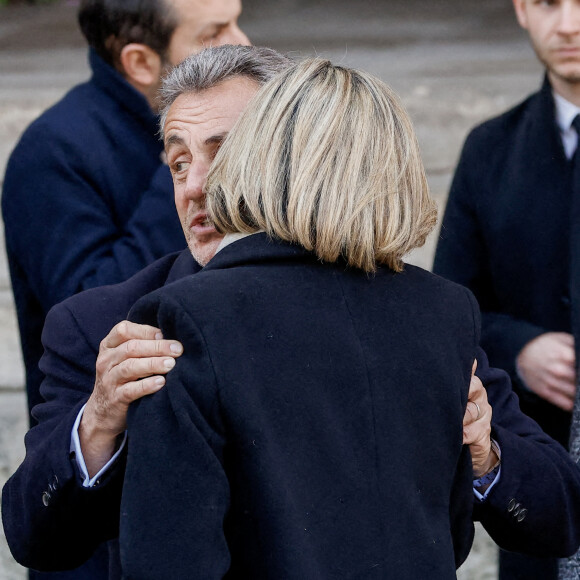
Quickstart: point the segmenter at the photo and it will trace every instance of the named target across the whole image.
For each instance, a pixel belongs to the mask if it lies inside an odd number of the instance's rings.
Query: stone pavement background
[[[386,81],[400,94],[415,123],[433,195],[443,209],[453,169],[466,133],[476,123],[507,108],[538,87],[541,80],[541,71],[523,33],[518,29],[509,0],[348,0],[244,0],[245,10],[241,24],[255,44],[268,45],[297,56],[315,54],[372,72]],[[24,128],[74,84],[88,78],[84,41],[77,29],[75,0],[57,1],[51,4],[33,7],[23,3],[0,9],[0,182],[3,177],[7,157]],[[0,242],[0,487],[23,458],[23,438],[26,427],[22,363],[2,236]],[[462,580],[490,580],[496,577],[495,550],[491,541],[480,530],[472,553],[458,574]],[[0,580],[23,580],[25,572],[11,558],[0,531]],[[433,233],[425,247],[410,256],[411,262],[430,268],[436,237]]]

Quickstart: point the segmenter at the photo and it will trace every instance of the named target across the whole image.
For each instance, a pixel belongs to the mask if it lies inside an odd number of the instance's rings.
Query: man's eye
[[[173,171],[176,173],[180,173],[187,170],[189,166],[189,162],[176,162],[173,166]]]
[[[202,39],[202,43],[205,44],[214,40],[218,38],[224,31],[227,27],[228,26],[220,26],[210,33],[209,33]]]

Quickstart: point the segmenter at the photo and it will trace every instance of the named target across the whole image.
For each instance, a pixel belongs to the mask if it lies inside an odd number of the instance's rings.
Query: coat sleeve
[[[43,571],[74,569],[89,558],[100,543],[117,536],[121,488],[124,469],[124,456],[120,459],[97,486],[90,489],[84,488],[74,459],[70,453],[71,430],[80,409],[88,399],[94,385],[94,367],[97,353],[78,325],[74,315],[64,304],[54,308],[48,315],[43,338],[45,353],[41,362],[41,367],[46,376],[40,389],[46,401],[33,410],[39,423],[27,433],[25,440],[26,452],[25,459],[5,485],[2,496],[2,516],[6,538],[14,558],[22,565]]]
[[[224,439],[219,416],[219,395],[211,361],[202,335],[181,306],[164,302],[158,309],[149,296],[129,316],[136,322],[158,324],[164,334],[183,342],[185,354],[177,360],[175,368],[167,375],[167,384],[159,392],[139,400],[131,406],[128,419],[129,447],[122,503],[120,538],[122,566],[126,579],[157,580],[183,578],[221,579],[230,567],[230,556],[224,532],[224,522],[230,501],[230,490],[223,464]]]
[[[482,223],[481,207],[486,203],[489,176],[493,162],[485,151],[494,149],[488,144],[482,148],[481,143],[485,142],[485,127],[474,130],[466,140],[451,187],[444,215],[433,266],[434,272],[469,288],[475,295],[482,311],[482,344],[495,365],[508,371],[514,378],[516,357],[525,344],[547,330],[502,312],[494,289],[492,272],[484,234],[486,223]]]
[[[45,312],[58,302],[85,289],[123,281],[156,259],[185,247],[183,235],[174,206],[170,173],[166,166],[161,165],[141,192],[127,192],[127,199],[137,198],[128,220],[109,198],[120,191],[104,191],[100,176],[114,175],[108,167],[107,151],[85,151],[78,143],[78,136],[67,140],[47,124],[39,122],[28,129],[9,160],[3,190],[2,206],[7,247],[11,256],[16,257]],[[125,171],[134,171],[140,168],[130,167]]]
[[[501,479],[491,490],[486,500],[475,504],[474,517],[480,521],[495,542],[503,549],[540,557],[563,557],[573,554],[580,546],[580,470],[561,445],[545,434],[535,422],[520,411],[517,397],[511,388],[509,378],[503,371],[489,367],[485,353],[479,352],[477,373],[485,387],[493,410],[492,436],[499,444],[502,455]]]

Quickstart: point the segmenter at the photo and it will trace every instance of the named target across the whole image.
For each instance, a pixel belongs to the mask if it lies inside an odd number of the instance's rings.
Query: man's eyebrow
[[[227,27],[229,23],[227,22],[213,22],[206,25],[202,30],[200,34],[203,35],[207,35],[211,33],[217,33]]]
[[[204,141],[204,145],[221,144],[225,138],[226,138],[228,133],[224,132],[219,134],[211,136]]]
[[[165,139],[164,144],[165,148],[167,148],[172,145],[182,145],[185,143],[183,138],[178,135],[174,134],[170,135]]]

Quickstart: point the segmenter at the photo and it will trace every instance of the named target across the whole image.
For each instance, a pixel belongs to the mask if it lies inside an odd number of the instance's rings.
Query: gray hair
[[[186,93],[198,93],[209,89],[231,78],[238,76],[252,80],[261,86],[270,80],[277,74],[286,70],[295,63],[288,57],[270,48],[238,45],[223,45],[204,49],[200,52],[190,56],[170,71],[163,81],[160,91],[161,102],[160,107],[160,132],[163,137],[163,130],[169,108],[180,95]]]
[[[342,257],[351,266],[373,273],[380,264],[397,271],[403,270],[402,256],[422,244],[436,222],[436,204],[430,196],[418,145],[410,118],[392,90],[380,80],[364,72],[339,66],[320,59],[307,59],[275,77],[257,93],[221,147],[209,171],[205,188],[208,213],[219,233],[264,231],[272,237],[298,244],[314,252],[322,261],[335,262]]]

